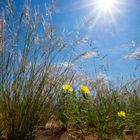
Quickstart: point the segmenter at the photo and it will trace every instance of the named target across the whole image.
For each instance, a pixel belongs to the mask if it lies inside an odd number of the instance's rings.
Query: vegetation
[[[57,92],[61,85],[65,81],[71,81],[74,77],[70,69],[60,66],[56,64],[56,60],[65,48],[69,52],[66,45],[65,40],[63,40],[63,35],[57,37],[54,30],[51,19],[51,14],[53,7],[51,6],[46,8],[46,16],[42,17],[37,10],[31,9],[29,3],[25,2],[22,12],[17,14],[13,6],[13,2],[7,1],[6,8],[5,22],[6,20],[5,29],[5,43],[3,47],[2,51],[0,51],[0,123],[0,134],[6,138],[12,140],[32,139],[34,136],[34,130],[36,130],[38,126],[44,126],[46,122],[52,113],[53,108],[54,110],[53,101],[55,96]],[[38,32],[42,29],[42,33]],[[71,58],[68,58],[70,62]],[[65,60],[62,58],[63,62]],[[69,75],[69,79],[67,78]],[[67,53],[64,54],[67,55]]]
[[[70,92],[66,91],[61,92],[60,109],[58,113],[58,115],[60,115],[59,119],[61,120],[64,125],[68,127],[68,123],[70,123],[72,127],[77,128],[77,130],[80,130],[82,134],[97,132],[100,139],[114,139],[116,138],[125,139],[124,134],[125,132],[129,131],[131,134],[136,136],[140,132],[139,125],[138,126],[139,122],[138,116],[140,112],[139,111],[139,98],[140,100],[139,91],[139,87],[135,88],[135,90],[131,92],[129,91],[124,91],[112,89],[107,90],[103,89],[99,91],[94,95],[90,95],[85,92],[79,91],[80,90],[75,90]],[[137,112],[136,110],[137,107]]]
[[[96,133],[99,139],[125,139],[125,133],[130,132],[133,137],[140,135],[140,87],[139,80],[133,81],[129,84],[116,89],[110,86],[104,86],[104,84],[99,85],[98,83],[90,84],[86,82],[78,87],[75,86],[75,82],[77,74],[75,70],[69,65],[65,67],[56,63],[59,56],[62,62],[69,62],[68,65],[75,61],[84,54],[78,56],[68,55],[75,50],[76,40],[73,40],[73,46],[69,47],[67,40],[68,34],[65,32],[58,36],[53,26],[51,18],[51,14],[55,5],[53,4],[47,7],[45,17],[40,14],[38,10],[31,9],[29,3],[25,2],[22,12],[17,15],[15,15],[13,4],[9,1],[7,1],[6,6],[7,11],[5,17],[6,23],[3,49],[0,50],[0,139],[15,140],[31,140],[35,138],[35,133],[48,122],[50,117],[54,116],[61,126],[68,130],[73,129],[83,135],[91,133]],[[39,30],[43,31],[40,34]]]

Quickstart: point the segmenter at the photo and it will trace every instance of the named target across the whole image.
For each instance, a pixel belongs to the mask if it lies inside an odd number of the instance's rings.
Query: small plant
[[[60,93],[58,99],[58,105],[59,103],[58,112],[59,118],[63,125],[65,127],[70,128],[68,127],[75,128],[76,128],[82,131],[84,131],[87,121],[87,112],[88,110],[86,105],[90,105],[88,103],[88,95],[90,92],[88,88],[89,87],[82,86],[82,87],[81,91],[73,90],[72,90],[73,88],[69,85],[63,85],[62,87],[63,89]]]
[[[127,129],[130,130],[136,134],[139,131],[138,126],[135,121],[137,120],[138,122],[138,117],[133,113],[128,111],[131,109],[128,107],[132,107],[129,103],[133,101],[129,100],[123,100],[122,96],[123,97],[129,99],[130,94],[125,94],[121,93],[120,95],[119,91],[111,90],[103,90],[94,95],[93,96],[89,95],[90,91],[87,86],[80,86],[80,90],[76,90],[71,87],[73,86],[67,85],[66,86],[62,86],[62,90],[60,90],[58,100],[58,110],[57,115],[61,115],[58,117],[62,123],[62,125],[68,129],[75,129],[83,134],[95,132],[98,134],[98,138],[103,139],[125,139],[125,133]],[[132,122],[133,119],[133,124]]]

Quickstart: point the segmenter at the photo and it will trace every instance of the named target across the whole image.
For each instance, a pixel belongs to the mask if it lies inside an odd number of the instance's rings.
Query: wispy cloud
[[[98,53],[93,51],[89,51],[85,52],[81,54],[75,58],[74,58],[72,62],[74,62],[78,60],[82,60],[94,57],[97,57],[98,55]]]
[[[137,47],[139,48],[135,48],[137,49],[135,50],[131,53],[127,55],[126,55],[122,58],[125,60],[127,60],[140,57],[140,47]]]
[[[101,80],[105,82],[107,82],[111,80],[110,77],[109,78],[106,74],[102,73],[97,73],[96,76],[96,80]]]
[[[110,85],[111,78],[106,75],[106,74],[100,72],[96,74],[95,83],[97,89],[108,88],[109,88],[109,83]]]
[[[129,50],[133,48],[137,46],[136,45],[135,41],[132,40],[131,42],[121,44],[120,46],[116,46],[113,48],[108,49],[108,53],[112,54],[116,54],[117,52],[117,54],[121,52],[122,53],[131,51]]]
[[[98,56],[97,52],[94,52],[91,51],[84,53],[82,56],[83,59],[85,59],[93,57],[97,57]]]
[[[64,67],[70,67],[74,66],[74,64],[70,62],[65,62],[60,64]]]
[[[129,51],[131,47],[132,48],[136,47],[136,44],[134,40],[132,40],[131,43],[126,43],[121,45],[119,48],[120,51]]]
[[[70,62],[61,62],[63,63],[59,63],[58,62],[57,67],[62,67],[67,68],[65,67],[70,67],[74,66],[74,64]]]

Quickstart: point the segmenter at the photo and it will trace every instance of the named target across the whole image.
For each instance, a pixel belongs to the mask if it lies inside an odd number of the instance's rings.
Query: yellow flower
[[[83,93],[88,94],[90,93],[90,91],[88,87],[83,85],[80,85],[80,88]]]
[[[62,86],[62,89],[65,91],[72,92],[73,90],[72,86],[67,84],[66,84]]]
[[[119,113],[118,111],[118,116],[121,117],[126,117],[126,115],[124,111],[120,111]]]

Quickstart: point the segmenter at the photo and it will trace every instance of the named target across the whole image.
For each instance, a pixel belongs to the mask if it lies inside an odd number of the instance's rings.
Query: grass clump
[[[29,4],[26,0],[21,12],[17,13],[14,7],[13,1],[5,1],[5,5],[6,9],[5,14],[5,19],[2,20],[5,24],[5,30],[3,38],[4,42],[2,45],[3,49],[0,50],[0,137],[9,140],[21,140],[28,139],[26,140],[34,139],[34,132],[40,127],[44,126],[53,112],[54,107],[54,98],[59,90],[61,84],[65,81],[70,81],[74,77],[69,67],[65,67],[58,65],[56,61],[61,53],[66,54],[66,50],[70,53],[71,47],[68,51],[63,35],[57,36],[54,28],[52,23],[51,14],[52,13],[54,4],[46,7],[46,11],[45,15],[41,15],[38,10],[30,7],[30,2]],[[62,62],[68,59],[70,63],[71,58],[62,58]],[[41,33],[39,32],[41,29]],[[67,78],[69,75],[69,79]]]

